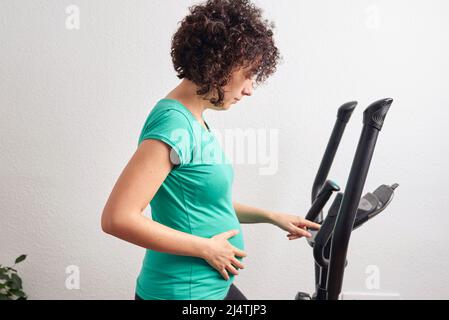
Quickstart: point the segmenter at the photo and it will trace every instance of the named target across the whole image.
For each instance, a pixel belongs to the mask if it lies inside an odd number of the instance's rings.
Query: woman
[[[254,208],[232,201],[233,169],[227,158],[203,117],[203,112],[208,109],[220,111],[227,110],[245,96],[251,96],[256,82],[261,83],[274,73],[280,54],[274,43],[272,31],[267,21],[261,19],[261,11],[247,0],[210,0],[203,4],[193,6],[173,38],[171,54],[175,69],[182,82],[154,107],[146,121],[139,139],[138,148],[119,178],[105,206],[102,217],[102,228],[107,233],[147,249],[140,273],[136,282],[136,299],[199,300],[247,299],[232,283],[239,269],[243,269],[242,257],[246,257],[240,223],[270,223],[288,232],[289,240],[311,236],[305,228],[316,229],[320,226],[298,216]],[[149,202],[151,206],[152,219],[146,218],[143,213]]]

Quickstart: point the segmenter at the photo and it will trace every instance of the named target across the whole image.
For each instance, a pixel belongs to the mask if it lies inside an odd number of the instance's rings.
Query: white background
[[[448,183],[449,66],[448,21],[449,1],[319,1],[265,0],[256,2],[276,24],[275,37],[284,59],[276,74],[251,97],[245,99],[226,113],[205,112],[208,123],[218,131],[226,129],[278,129],[279,135],[278,172],[270,176],[259,175],[261,165],[235,164],[234,199],[247,205],[305,216],[310,204],[310,189],[335,119],[337,108],[347,101],[356,100],[360,103],[346,130],[330,176],[344,188],[361,130],[363,110],[373,101],[390,96],[395,99],[380,135],[364,192],[371,191],[381,184],[400,183],[396,196],[389,209],[352,234],[343,291],[370,293],[398,293],[402,299],[441,299],[449,297],[449,257],[448,252],[449,202]],[[154,105],[178,84],[170,59],[170,39],[193,1],[187,0],[152,1],[0,1],[0,215],[0,263],[10,265],[22,253],[29,255],[17,268],[30,299],[133,299],[135,282],[145,250],[102,233],[100,223],[102,210],[116,180],[134,152],[143,123]],[[236,283],[249,299],[293,299],[298,290],[312,292],[314,287],[312,251],[304,239],[289,242],[281,230],[271,225],[244,225],[247,259]],[[80,8],[80,30],[66,29],[67,7],[73,4]],[[80,273],[80,290],[66,289],[66,267],[76,265]],[[369,265],[379,269],[379,288],[371,290],[366,285]]]

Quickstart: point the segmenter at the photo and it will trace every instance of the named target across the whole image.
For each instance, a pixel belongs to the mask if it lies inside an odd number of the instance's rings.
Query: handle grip
[[[364,121],[363,123],[367,125],[375,128],[380,131],[382,128],[389,109],[393,102],[394,99],[388,98],[377,101],[373,103],[365,110],[364,115]]]

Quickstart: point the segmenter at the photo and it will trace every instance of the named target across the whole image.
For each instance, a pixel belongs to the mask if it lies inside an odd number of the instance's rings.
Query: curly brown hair
[[[207,2],[189,7],[190,14],[183,19],[179,28],[172,38],[171,56],[178,79],[188,79],[198,86],[197,94],[205,98],[210,94],[214,95],[208,101],[218,107],[223,107],[224,93],[223,87],[229,83],[232,73],[243,68],[250,68],[247,78],[255,77],[256,86],[262,83],[276,71],[276,65],[281,58],[280,53],[274,42],[273,35],[274,23],[262,18],[262,10],[258,8],[248,0],[208,0]]]

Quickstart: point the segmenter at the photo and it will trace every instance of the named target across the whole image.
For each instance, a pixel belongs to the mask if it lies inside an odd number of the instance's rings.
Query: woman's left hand
[[[320,224],[315,223],[299,216],[282,213],[274,213],[273,216],[272,223],[282,229],[288,232],[287,236],[290,240],[294,240],[303,237],[311,238],[312,236],[307,230],[306,228],[310,229],[319,230],[320,228]]]

